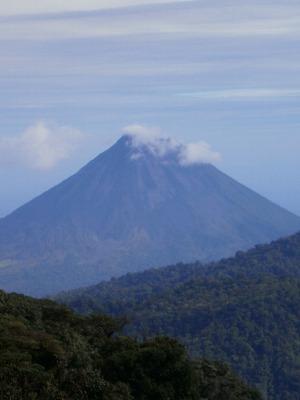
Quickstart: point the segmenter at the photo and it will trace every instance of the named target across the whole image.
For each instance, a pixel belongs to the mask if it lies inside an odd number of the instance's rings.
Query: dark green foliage
[[[230,400],[257,400],[261,399],[258,393],[245,385],[223,365],[204,361],[194,362],[190,361],[183,346],[174,340],[163,337],[154,338],[143,342],[139,342],[131,338],[117,336],[114,334],[122,328],[124,321],[99,315],[92,315],[85,317],[75,314],[68,309],[48,300],[37,300],[14,294],[8,295],[0,291],[0,400],[183,400],[215,400],[224,398]]]
[[[89,288],[64,294],[60,299],[79,311],[84,313],[100,309],[116,316],[126,315],[131,321],[125,333],[141,337],[149,337],[159,334],[169,335],[178,339],[186,345],[193,356],[204,356],[210,359],[218,359],[226,362],[246,380],[260,389],[270,400],[300,400],[300,233],[289,238],[280,240],[269,245],[259,246],[247,252],[239,252],[235,257],[205,266],[198,264],[176,266],[134,274]]]

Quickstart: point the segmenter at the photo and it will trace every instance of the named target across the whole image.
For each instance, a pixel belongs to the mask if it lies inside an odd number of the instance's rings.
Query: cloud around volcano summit
[[[159,127],[151,127],[138,124],[133,124],[123,128],[124,133],[131,138],[131,145],[135,148],[136,152],[133,158],[138,158],[146,147],[149,150],[155,155],[162,158],[170,154],[175,154],[180,165],[187,166],[195,164],[210,163],[214,163],[220,161],[221,157],[220,153],[213,150],[209,144],[203,141],[184,143],[164,135]]]

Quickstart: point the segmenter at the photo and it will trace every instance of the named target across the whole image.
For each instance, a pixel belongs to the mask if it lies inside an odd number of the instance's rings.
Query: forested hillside
[[[83,313],[105,308],[116,313],[120,305],[120,312],[134,301],[151,297],[172,288],[194,279],[205,277],[230,277],[235,278],[265,275],[293,277],[300,277],[300,233],[291,236],[265,245],[260,245],[246,252],[239,251],[234,257],[222,260],[218,262],[205,265],[198,262],[190,264],[179,264],[162,268],[148,270],[144,272],[127,274],[117,279],[112,279],[107,282],[102,282],[97,285],[60,294],[55,298]]]
[[[131,320],[126,332],[134,336],[149,337],[158,334],[167,334],[184,342],[193,356],[203,355],[211,359],[220,359],[227,362],[249,382],[258,387],[271,400],[300,400],[300,233],[291,237],[274,242],[269,245],[259,246],[247,252],[239,252],[235,257],[205,266],[199,264],[174,266],[138,274],[133,274],[90,288],[63,294],[60,299],[84,314],[99,309],[114,315],[125,315]]]
[[[174,340],[161,337],[142,342],[116,335],[123,324],[122,320],[111,319],[102,315],[96,315],[85,317],[77,315],[68,309],[50,301],[33,299],[14,294],[8,295],[0,291],[0,400],[7,400],[131,400],[215,400],[260,400],[260,394],[248,387],[223,364],[208,362],[204,360],[190,361],[183,347]]]

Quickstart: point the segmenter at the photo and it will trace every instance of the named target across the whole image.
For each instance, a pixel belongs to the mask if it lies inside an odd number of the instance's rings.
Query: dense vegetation
[[[247,252],[239,252],[235,257],[205,266],[200,264],[182,265],[128,275],[94,287],[64,294],[59,298],[82,313],[101,310],[117,316],[126,315],[131,322],[126,332],[132,335],[142,337],[151,337],[158,334],[166,334],[179,339],[188,346],[190,353],[194,356],[203,355],[210,359],[218,359],[227,362],[249,382],[259,388],[267,398],[274,400],[300,400],[300,233],[289,238],[280,240],[269,245],[259,246]]]
[[[37,300],[14,294],[8,295],[0,290],[0,400],[7,400],[165,400],[261,400],[260,395],[240,381],[225,365],[218,363],[210,363],[204,360],[190,361],[182,345],[171,339],[160,337],[141,342],[114,334],[123,326],[123,321],[99,315],[85,317],[75,314],[68,309],[48,300]]]

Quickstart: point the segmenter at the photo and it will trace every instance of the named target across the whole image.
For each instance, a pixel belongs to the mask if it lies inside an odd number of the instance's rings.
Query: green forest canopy
[[[100,310],[116,316],[126,316],[131,321],[125,333],[140,337],[151,337],[158,334],[168,335],[176,338],[186,345],[193,356],[204,356],[210,359],[219,359],[226,362],[246,380],[260,389],[271,400],[300,400],[300,233],[288,238],[279,240],[268,245],[259,246],[247,252],[239,252],[235,257],[205,266],[198,263],[187,265],[182,264],[135,274],[129,274],[121,278],[102,283],[96,286],[67,293],[60,296],[60,300],[82,313]]]
[[[127,337],[116,335],[125,322],[120,319],[114,319],[101,315],[80,316],[66,308],[48,300],[35,300],[24,296],[13,294],[8,295],[0,290],[0,396],[1,400],[165,400],[260,400],[260,395],[237,378],[224,364],[208,362],[204,360],[191,361],[187,355],[183,346],[173,339],[158,337],[142,342]]]

